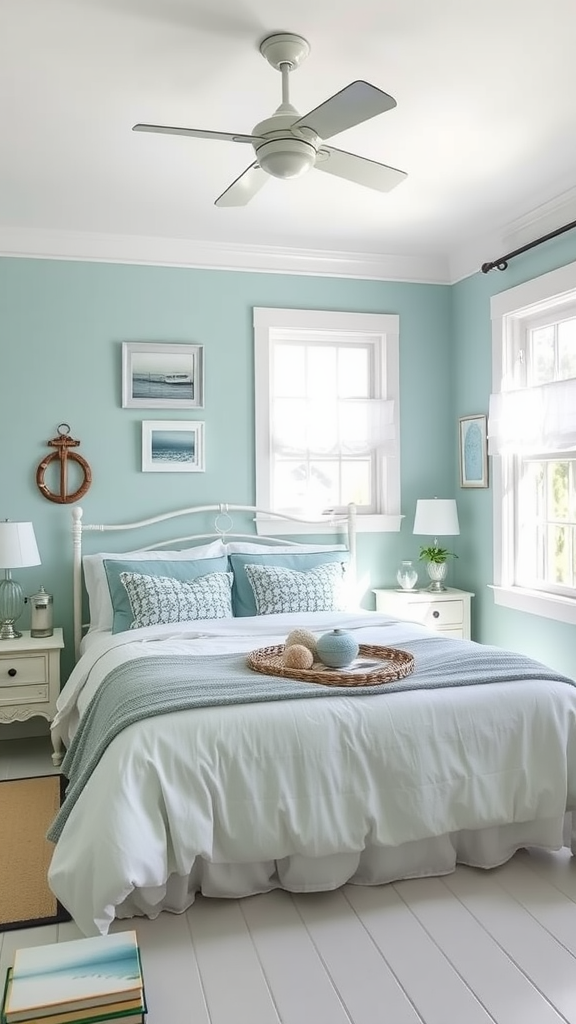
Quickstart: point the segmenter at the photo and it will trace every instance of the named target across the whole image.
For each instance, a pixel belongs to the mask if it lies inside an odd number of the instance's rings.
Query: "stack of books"
[[[142,971],[136,933],[130,931],[114,934],[16,950],[13,968],[8,968],[1,1013],[1,1024],[117,1024],[145,1024],[146,1004]]]

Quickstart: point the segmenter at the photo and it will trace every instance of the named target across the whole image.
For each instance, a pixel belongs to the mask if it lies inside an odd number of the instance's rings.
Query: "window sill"
[[[576,599],[569,598],[516,587],[489,585],[494,593],[494,601],[498,605],[533,614],[571,624],[576,624]]]
[[[259,536],[327,535],[337,533],[339,526],[344,529],[347,521],[346,516],[337,515],[333,520],[328,518],[324,521],[307,523],[260,516],[256,518],[256,531]],[[391,532],[400,532],[403,515],[356,515],[356,533]]]

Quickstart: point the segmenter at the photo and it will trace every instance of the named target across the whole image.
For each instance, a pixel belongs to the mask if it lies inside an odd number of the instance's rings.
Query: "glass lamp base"
[[[0,581],[0,641],[15,639],[22,636],[20,632],[14,629],[14,623],[21,615],[24,609],[24,598],[21,586],[9,577]]]
[[[20,638],[24,634],[14,629],[13,623],[6,623],[2,622],[0,625],[0,640],[10,640]]]

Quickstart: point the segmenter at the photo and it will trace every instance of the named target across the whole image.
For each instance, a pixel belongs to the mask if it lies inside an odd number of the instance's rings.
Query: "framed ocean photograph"
[[[204,404],[204,383],[203,346],[190,344],[146,343],[123,342],[122,347],[122,408],[158,408],[171,409],[202,408]]]
[[[459,448],[460,486],[464,488],[488,488],[487,418],[485,415],[472,415],[459,418]]]
[[[205,471],[204,450],[204,423],[197,421],[154,421],[144,420],[142,424],[142,472],[201,472]]]

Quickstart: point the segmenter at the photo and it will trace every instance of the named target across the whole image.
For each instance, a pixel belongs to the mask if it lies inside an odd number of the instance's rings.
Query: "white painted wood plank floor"
[[[333,893],[298,895],[276,892],[243,900],[199,899],[185,915],[162,914],[155,922],[142,918],[114,923],[113,930],[136,928],[141,946],[149,1010],[148,1024],[477,1024],[576,1024],[576,862],[566,849],[558,853],[520,852],[507,865],[489,872],[459,867],[454,874],[441,878],[420,879],[379,887],[347,886]],[[45,774],[52,772],[47,739],[0,742],[0,779]],[[11,963],[15,948],[77,938],[81,934],[73,923],[0,934],[0,978]]]

